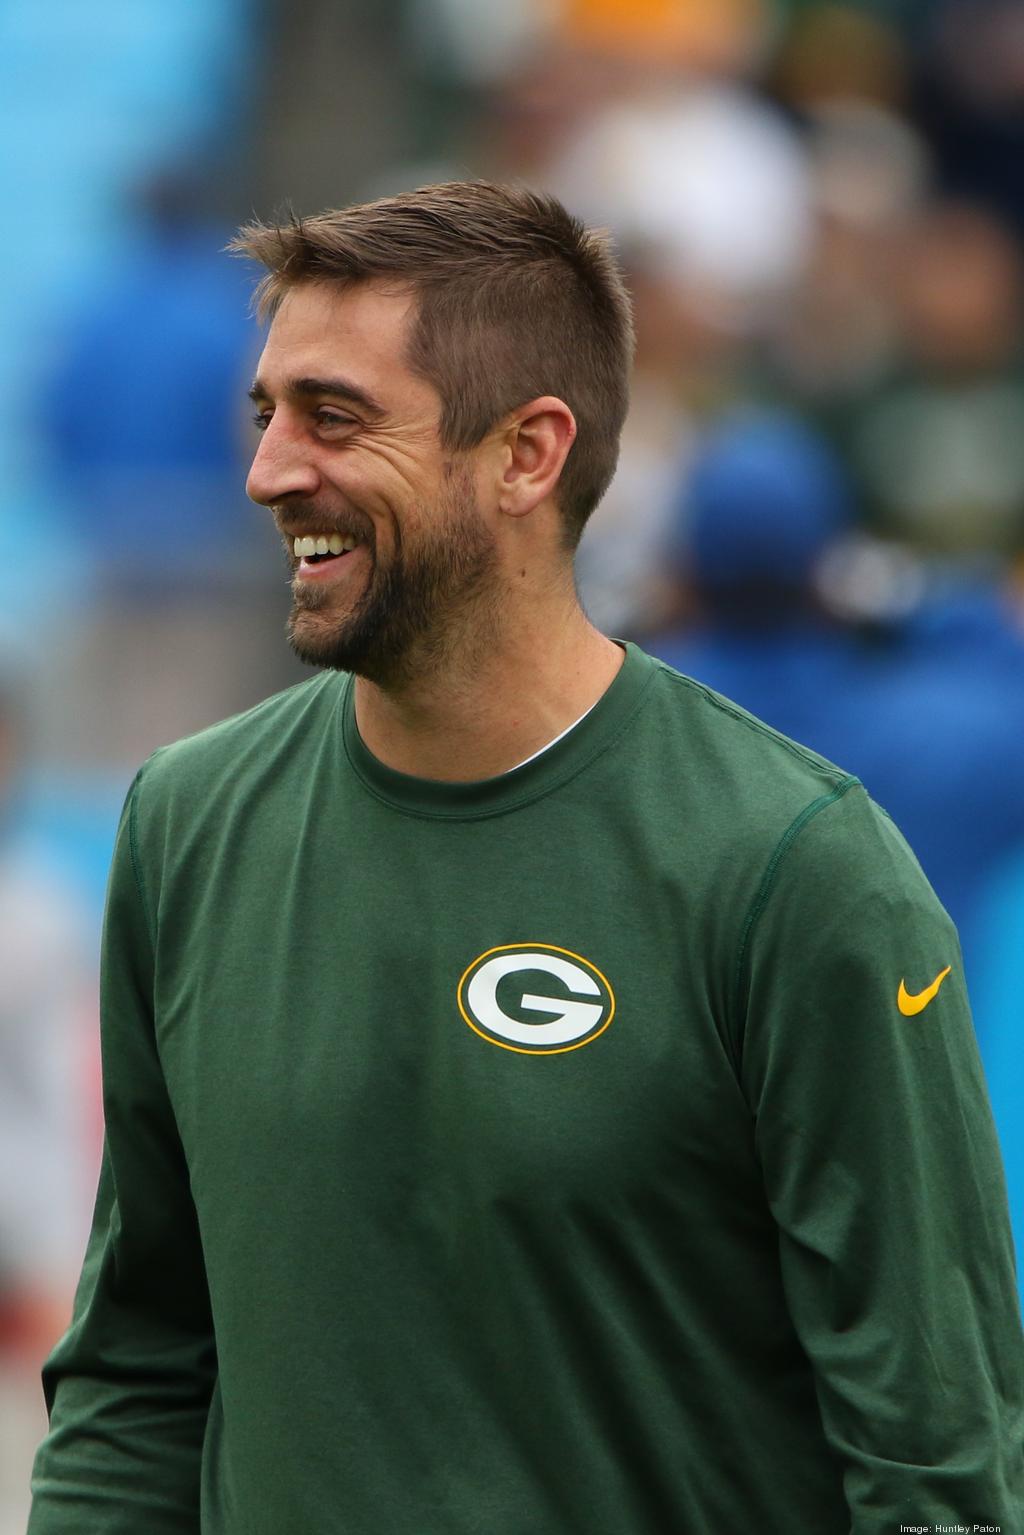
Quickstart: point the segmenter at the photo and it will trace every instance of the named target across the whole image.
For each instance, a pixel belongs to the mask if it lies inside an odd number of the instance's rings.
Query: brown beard
[[[378,558],[373,534],[364,541],[372,567],[366,587],[349,612],[331,615],[331,589],[300,582],[293,583],[293,606],[286,632],[297,657],[313,666],[355,673],[381,686],[394,687],[441,662],[466,615],[494,585],[498,557],[494,541],[479,514],[469,474],[454,468],[447,476],[431,530],[417,532],[417,544],[408,545],[396,523],[394,551],[386,562]],[[303,509],[293,504],[292,514]]]

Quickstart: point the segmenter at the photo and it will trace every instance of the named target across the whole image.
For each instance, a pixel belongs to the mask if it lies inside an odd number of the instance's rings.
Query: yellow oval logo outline
[[[614,1018],[616,1009],[616,998],[610,983],[598,967],[584,957],[566,948],[542,942],[522,942],[495,946],[483,952],[473,960],[460,977],[457,990],[457,1003],[464,1022],[482,1039],[499,1048],[526,1055],[556,1055],[583,1048],[604,1033]],[[547,1047],[531,1048],[499,1039],[475,1021],[464,1004],[465,987],[480,966],[494,954],[516,952],[544,951],[567,956],[593,975],[603,986],[608,1002],[608,1015],[596,1029],[573,1042]],[[556,1008],[559,999],[553,998]]]

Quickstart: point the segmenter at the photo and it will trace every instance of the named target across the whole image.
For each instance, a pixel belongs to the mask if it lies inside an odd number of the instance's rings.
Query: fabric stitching
[[[138,794],[145,766],[136,775],[129,792],[129,818],[128,825],[130,854],[133,874],[141,905],[145,924],[154,950],[156,945],[156,931],[142,875],[141,860],[138,843]]]
[[[820,796],[805,807],[782,835],[767,863],[763,877],[749,909],[741,934],[734,979],[735,998],[738,1004],[750,937],[757,921],[769,901],[780,864],[802,830],[820,813],[843,798],[851,788],[862,787],[859,779],[852,775],[846,775],[829,794]]]
[[[771,740],[807,765],[818,768],[829,760],[805,748],[737,707],[696,680],[674,671],[663,663],[659,663],[659,668],[671,682],[698,693],[713,707],[766,739]],[[841,780],[850,777],[837,769]]]

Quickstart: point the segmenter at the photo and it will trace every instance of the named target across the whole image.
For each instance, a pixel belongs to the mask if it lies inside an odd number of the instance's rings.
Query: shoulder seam
[[[364,790],[380,803],[402,815],[435,823],[470,824],[514,813],[560,792],[573,783],[597,761],[615,746],[646,702],[655,674],[653,670],[641,687],[628,712],[609,736],[599,742],[563,777],[552,782],[545,787],[524,792],[516,800],[477,811],[444,812],[411,807],[397,803],[382,792],[366,778],[350,752],[347,737],[343,734],[343,748],[350,767]]]
[[[826,759],[797,743],[732,703],[697,680],[676,671],[660,660],[657,665],[670,682],[701,694],[709,705],[747,728],[771,741],[808,766],[820,770],[823,765],[832,766],[835,773],[839,773],[842,784],[852,776],[843,773]]]
[[[861,787],[860,780],[852,775],[848,775],[827,794],[822,795],[809,803],[792,822],[779,840],[768,861],[760,884],[749,909],[741,933],[734,978],[734,994],[738,1002],[741,991],[743,972],[750,938],[757,921],[769,900],[780,864],[802,830],[823,811],[839,801],[852,788]]]
[[[136,775],[129,792],[129,817],[128,822],[129,848],[134,879],[142,908],[143,917],[154,953],[156,946],[156,936],[155,927],[142,874],[141,861],[138,843],[138,792],[145,767],[141,767]]]

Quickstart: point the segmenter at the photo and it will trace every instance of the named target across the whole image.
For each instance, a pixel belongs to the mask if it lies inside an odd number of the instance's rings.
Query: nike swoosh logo
[[[951,966],[946,966],[929,986],[914,996],[907,992],[904,981],[901,980],[898,992],[897,1001],[900,1012],[905,1016],[914,1016],[920,1013],[933,1001],[946,977],[951,973]]]

